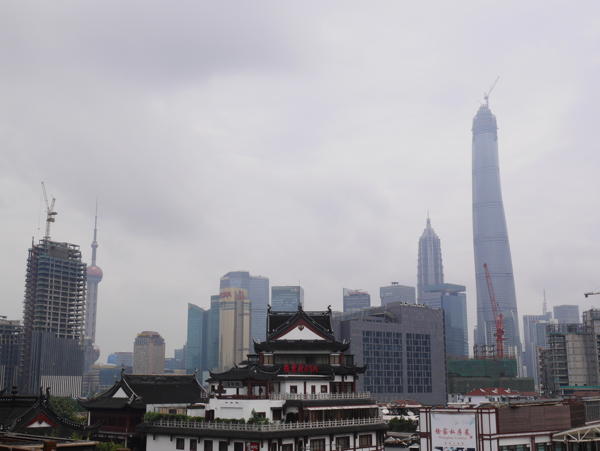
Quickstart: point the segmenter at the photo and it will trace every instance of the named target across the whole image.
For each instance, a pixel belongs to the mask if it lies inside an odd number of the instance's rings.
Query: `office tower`
[[[194,304],[188,303],[187,330],[187,339],[185,349],[185,368],[189,374],[197,371],[201,372],[206,368],[207,334],[208,312],[204,309]]]
[[[581,321],[579,313],[579,305],[559,305],[553,307],[554,317],[558,322],[560,324],[573,324],[580,323]]]
[[[417,303],[422,303],[423,294],[426,286],[433,285],[438,285],[444,283],[441,249],[440,239],[431,226],[429,215],[426,222],[426,226],[419,240],[418,247],[417,299]]]
[[[304,301],[304,289],[300,286],[273,286],[271,289],[271,307],[272,311],[277,312],[294,311],[298,310],[298,306],[303,307]]]
[[[207,346],[206,369],[210,371],[217,369],[219,367],[220,345],[220,295],[212,295],[210,301],[210,308],[208,313],[206,338]]]
[[[133,352],[114,352],[108,356],[107,361],[108,364],[113,364],[119,367],[126,367],[133,368]]]
[[[51,241],[48,233],[37,245],[33,244],[29,251],[25,288],[23,323],[24,336],[21,384],[21,392],[37,393],[41,387],[50,387],[52,393],[57,396],[80,396],[84,362],[83,344],[85,321],[85,300],[86,264],[82,262],[79,246],[72,244]]]
[[[473,236],[477,299],[477,323],[475,338],[475,345],[495,345],[495,320],[491,304],[483,265],[487,263],[499,309],[504,317],[505,347],[520,354],[521,346],[519,333],[516,297],[510,249],[501,191],[498,156],[497,127],[496,119],[490,110],[486,95],[486,102],[479,109],[473,120],[472,155]]]
[[[370,296],[367,292],[360,290],[355,290],[344,288],[343,291],[343,312],[348,313],[371,307],[370,306]]]
[[[526,376],[533,378],[536,386],[539,384],[539,373],[538,368],[539,350],[547,347],[547,342],[546,329],[548,325],[552,324],[551,314],[548,312],[541,315],[523,315],[524,342],[523,363],[526,369]]]
[[[261,276],[249,276],[249,298],[251,302],[251,309],[250,328],[251,340],[262,341],[266,340],[266,331],[267,311],[269,303],[269,279]]]
[[[592,309],[583,313],[583,323],[566,324],[566,323],[547,325],[547,349],[541,351],[540,366],[540,380],[543,392],[547,395],[563,395],[565,389],[576,387],[583,389],[593,390],[600,382],[600,368],[598,358],[600,350],[598,338],[600,334],[600,310]]]
[[[357,391],[369,392],[379,402],[407,399],[414,400],[425,405],[435,405],[447,403],[443,312],[439,309],[434,309],[421,305],[392,303],[385,306],[370,308],[356,312],[337,315],[333,318],[333,329],[336,340],[349,342],[349,353],[354,355],[356,365],[366,365],[366,372],[358,381]]]
[[[227,273],[220,280],[220,293],[219,310],[220,314],[219,345],[220,355],[219,364],[220,368],[228,368],[246,359],[246,355],[250,352],[250,328],[251,302],[249,298],[249,282],[250,278],[248,272],[239,271]]]
[[[133,374],[163,374],[165,366],[165,344],[164,340],[158,332],[150,331],[144,331],[138,334],[134,342],[133,361]]]
[[[422,296],[422,303],[432,308],[438,308],[444,310],[444,321],[446,348],[446,354],[450,357],[468,357],[469,353],[468,346],[468,335],[467,312],[465,287],[461,285],[445,283],[441,284],[425,286]]]
[[[415,287],[401,285],[397,282],[392,282],[389,286],[380,287],[380,293],[381,305],[386,305],[390,303],[395,302],[416,303]]]
[[[0,391],[5,390],[9,394],[14,386],[18,386],[19,376],[19,362],[22,349],[23,328],[19,320],[10,320],[0,316]]]

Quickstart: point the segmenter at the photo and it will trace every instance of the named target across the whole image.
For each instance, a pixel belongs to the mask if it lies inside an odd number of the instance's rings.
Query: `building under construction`
[[[51,241],[48,236],[29,249],[26,277],[23,322],[23,347],[21,383],[21,392],[36,393],[43,387],[50,387],[52,393],[58,396],[80,396],[83,371],[83,347],[85,316],[86,265],[82,262],[79,246],[72,244]]]

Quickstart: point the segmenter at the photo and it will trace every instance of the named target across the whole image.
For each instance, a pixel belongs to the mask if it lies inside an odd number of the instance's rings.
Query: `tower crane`
[[[588,292],[584,293],[585,298],[589,297],[590,296],[596,295],[600,295],[600,291],[591,291],[593,292]]]
[[[484,98],[486,106],[489,106],[489,97],[491,93],[495,87],[500,77],[498,76],[487,92],[484,93]]]
[[[47,214],[46,217],[46,224],[44,240],[50,240],[50,229],[51,223],[55,222],[55,217],[58,213],[54,210],[55,200],[54,196],[49,204],[46,189],[45,184],[42,180],[41,184],[43,190],[43,194],[46,206],[46,210]]]
[[[496,356],[500,359],[504,358],[504,316],[499,310],[493,286],[491,277],[487,263],[484,263],[483,266],[492,310],[495,320],[495,324],[496,352]]]

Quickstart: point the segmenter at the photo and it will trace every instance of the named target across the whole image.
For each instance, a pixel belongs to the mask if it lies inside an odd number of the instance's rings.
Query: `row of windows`
[[[426,334],[406,333],[406,340],[407,362],[407,387],[409,393],[426,393],[432,391],[431,375],[431,344],[430,335]]]
[[[218,441],[215,447],[213,448],[213,440],[203,440],[203,451],[213,451],[213,449],[221,451],[228,451],[228,441]],[[340,451],[352,448],[350,435],[335,438],[335,450]],[[325,439],[322,438],[318,439],[311,439],[309,442],[310,451],[327,451]],[[359,448],[372,447],[372,434],[358,435],[358,444]],[[186,438],[176,438],[175,443],[176,450],[186,450]],[[198,439],[189,439],[188,451],[198,451]],[[234,451],[244,451],[244,442],[234,442]],[[281,451],[293,451],[294,444],[281,444]],[[278,443],[272,443],[271,447],[271,451],[278,451]],[[299,448],[302,449],[302,442],[299,442]]]

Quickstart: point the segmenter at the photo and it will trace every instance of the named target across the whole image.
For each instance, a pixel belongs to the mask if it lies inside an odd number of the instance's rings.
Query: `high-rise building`
[[[546,329],[547,325],[551,324],[551,314],[549,312],[539,315],[523,315],[524,342],[523,363],[526,369],[526,376],[533,378],[537,387],[539,382],[538,365],[538,349],[547,347],[547,340]]]
[[[540,351],[540,382],[544,393],[548,395],[562,395],[564,390],[573,387],[596,389],[600,381],[600,366],[598,358],[600,354],[600,347],[598,339],[600,335],[600,310],[592,309],[583,313],[583,323],[566,324],[566,323],[547,325],[547,349]]]
[[[0,391],[5,390],[9,394],[14,386],[18,386],[19,377],[19,362],[22,349],[23,328],[20,321],[16,320],[9,320],[0,316]]]
[[[150,331],[143,331],[137,335],[134,342],[133,361],[133,374],[163,374],[165,367],[165,344],[164,340],[158,332]]]
[[[468,357],[469,353],[468,346],[468,326],[467,319],[466,288],[461,285],[445,283],[442,284],[425,286],[422,296],[422,303],[432,308],[442,309],[444,312],[444,324],[446,347],[446,353],[448,357]]]
[[[501,189],[498,155],[497,128],[496,118],[490,111],[486,96],[486,103],[481,106],[474,118],[472,132],[472,173],[473,231],[477,300],[477,323],[475,338],[475,345],[495,345],[495,321],[485,276],[484,264],[487,264],[499,309],[504,316],[505,344],[509,351],[520,353],[521,345],[519,334],[518,317],[513,270]]]
[[[304,289],[300,286],[273,286],[271,289],[271,308],[273,312],[294,311],[298,310],[298,307],[304,305]]]
[[[85,328],[84,353],[84,372],[87,372],[98,359],[100,352],[95,343],[96,333],[96,323],[98,290],[98,286],[103,277],[103,271],[96,263],[96,257],[98,245],[97,236],[97,210],[94,221],[93,240],[91,245],[92,251],[92,258],[91,265],[87,267],[87,280]]]
[[[266,338],[266,331],[267,311],[269,303],[269,279],[262,276],[249,276],[249,298],[251,302],[251,308],[250,329],[251,339],[258,341],[264,341]]]
[[[202,371],[206,368],[207,334],[208,312],[204,309],[194,304],[188,303],[187,328],[187,339],[185,349],[185,369],[190,373],[197,371]]]
[[[79,246],[72,244],[51,241],[48,233],[40,242],[29,249],[26,277],[23,322],[23,332],[24,336],[21,381],[21,392],[37,393],[41,387],[50,387],[52,393],[57,396],[80,396],[84,364],[83,342],[84,338],[85,312],[86,264],[82,262]]]
[[[439,309],[432,309],[422,305],[413,305],[401,303],[392,303],[385,306],[370,308],[356,312],[337,315],[333,318],[333,331],[338,340],[349,342],[349,352],[355,356],[356,365],[366,365],[366,371],[363,377],[358,380],[358,390],[368,392],[380,402],[402,399],[415,400],[425,405],[435,405],[447,403],[443,312]]]
[[[214,370],[219,367],[220,345],[220,295],[212,295],[210,301],[210,309],[207,316],[208,316],[206,332],[207,351],[206,364],[206,370]]]
[[[431,226],[429,215],[426,222],[426,226],[419,240],[418,247],[417,295],[417,302],[422,303],[423,296],[426,286],[438,285],[444,283],[443,269],[440,239]]]
[[[554,317],[558,322],[560,324],[575,324],[581,322],[578,305],[559,305],[553,307]]]
[[[371,307],[370,299],[370,295],[366,291],[360,290],[356,290],[345,288],[343,290],[343,312],[348,313],[357,311]]]
[[[416,302],[415,287],[401,285],[397,282],[393,282],[388,286],[380,287],[380,293],[381,305],[386,305],[390,303],[397,302],[414,303]]]
[[[115,352],[110,354],[107,359],[107,364],[112,364],[120,368],[122,367],[129,368],[133,368],[133,352]]]
[[[87,267],[87,285],[86,308],[85,331],[86,338],[91,339],[92,343],[95,343],[96,333],[96,320],[97,308],[98,286],[103,277],[103,271],[96,263],[97,250],[98,246],[97,235],[97,215],[96,213],[94,225],[93,240],[91,245],[92,253],[91,265]]]
[[[220,368],[228,368],[246,359],[246,355],[250,352],[251,302],[249,296],[249,273],[241,271],[227,273],[220,279],[220,292],[219,311],[220,315],[219,340],[219,349],[220,353],[219,364]]]

